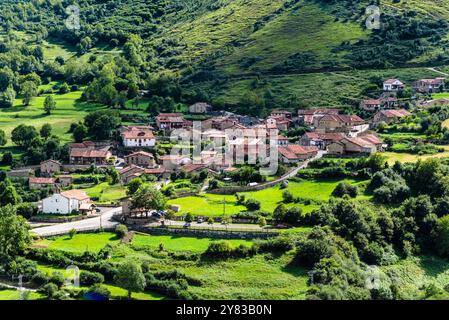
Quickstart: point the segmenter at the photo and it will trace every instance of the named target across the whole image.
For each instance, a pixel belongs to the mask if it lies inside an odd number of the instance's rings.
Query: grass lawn
[[[206,261],[184,266],[179,266],[178,269],[186,274],[199,279],[203,281],[205,285],[198,287],[191,286],[189,291],[196,293],[205,299],[276,299],[304,299],[305,293],[307,289],[307,275],[306,270],[294,264],[292,255],[287,254],[277,258],[267,255],[258,255],[252,258],[213,262]]]
[[[7,289],[9,290],[0,290],[0,301],[13,300],[20,300],[21,297],[19,291],[15,290],[11,290]],[[42,294],[35,292],[31,292],[28,297],[29,300],[35,300],[42,299],[44,296]]]
[[[159,236],[136,234],[133,239],[132,244],[137,248],[147,247],[155,249],[159,248],[159,244],[163,244],[165,249],[169,251],[189,251],[197,253],[201,253],[205,251],[211,242],[216,241],[218,239],[189,237],[175,236],[176,235]],[[252,244],[252,241],[244,240],[225,240],[236,246],[243,244],[249,246]]]
[[[181,206],[181,211],[177,214],[183,214],[190,212],[195,215],[210,216],[219,216],[223,214],[223,204],[226,200],[226,215],[232,215],[246,210],[245,206],[237,205],[235,196],[231,195],[220,195],[206,194],[204,195],[168,200],[168,204],[176,204]],[[290,181],[288,189],[294,196],[315,201],[327,201],[331,196],[331,194],[339,182],[344,181],[356,185],[361,183],[354,180],[323,180],[311,181],[305,180],[301,182],[294,182]],[[280,189],[280,186],[271,188],[255,192],[244,193],[247,198],[253,198],[261,202],[261,210],[272,212],[282,201],[282,194],[285,189]],[[311,212],[315,209],[319,208],[319,204],[309,204],[311,205],[297,204],[302,208],[305,213]],[[359,200],[370,198],[366,195],[360,195]]]
[[[126,189],[123,185],[119,184],[115,185],[110,185],[106,182],[104,182],[89,188],[83,190],[92,198],[99,199],[94,202],[101,203],[112,203],[118,201],[126,196]]]
[[[77,253],[82,253],[87,250],[95,252],[98,252],[104,247],[108,244],[114,244],[119,242],[119,240],[114,233],[104,232],[106,233],[98,233],[76,234],[71,240],[69,236],[64,236],[44,239],[35,242],[34,245],[40,247],[45,247],[51,249]]]
[[[382,154],[386,157],[389,164],[392,165],[397,161],[404,163],[410,162],[411,163],[416,162],[419,160],[425,160],[431,158],[442,158],[449,157],[449,146],[442,146],[445,150],[445,152],[427,155],[420,155],[407,153],[387,152],[386,152]]]
[[[4,108],[0,110],[0,127],[6,132],[8,141],[7,145],[0,149],[0,151],[11,151],[16,155],[21,152],[19,149],[11,148],[13,145],[10,136],[12,130],[20,124],[33,125],[38,131],[42,125],[48,123],[52,125],[53,129],[53,134],[59,137],[63,143],[68,142],[72,140],[71,135],[68,130],[72,122],[77,122],[83,119],[85,115],[91,111],[97,110],[101,108],[98,104],[86,103],[78,101],[82,94],[81,90],[64,94],[53,94],[56,104],[56,108],[51,115],[46,115],[43,109],[43,105],[46,95],[42,95],[33,99],[29,106],[24,106],[21,99],[16,99],[14,106],[10,108]]]

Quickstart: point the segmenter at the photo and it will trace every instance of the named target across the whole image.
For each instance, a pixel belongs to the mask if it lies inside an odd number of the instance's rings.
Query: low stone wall
[[[97,215],[88,216],[84,216],[80,215],[80,216],[68,218],[64,218],[62,215],[60,218],[50,218],[44,217],[34,216],[29,219],[31,222],[50,223],[61,223],[74,222],[83,220],[91,218],[97,217]]]
[[[231,230],[225,231],[209,229],[173,228],[156,227],[140,226],[130,225],[129,228],[135,231],[146,233],[153,235],[173,235],[173,234],[185,236],[196,237],[202,237],[222,239],[245,239],[249,240],[254,239],[266,239],[274,237],[280,234],[276,232],[265,232],[237,231]]]

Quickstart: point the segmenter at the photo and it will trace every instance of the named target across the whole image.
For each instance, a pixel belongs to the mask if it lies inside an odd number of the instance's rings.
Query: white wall
[[[68,198],[64,197],[59,194],[55,194],[50,197],[44,199],[43,202],[43,213],[48,214],[67,214],[71,213],[72,209],[71,208],[71,204]]]
[[[145,139],[137,139],[137,141],[134,139],[124,139],[124,146],[127,147],[140,147],[138,146],[147,147],[154,147],[156,142],[155,139],[146,139],[146,141],[143,140]],[[141,144],[139,146],[139,140],[141,140]]]

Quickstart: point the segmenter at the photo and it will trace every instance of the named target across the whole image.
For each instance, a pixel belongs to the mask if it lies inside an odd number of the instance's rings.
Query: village
[[[300,109],[296,112],[277,108],[265,119],[239,115],[231,112],[214,110],[213,106],[203,102],[190,105],[188,115],[200,116],[201,121],[187,120],[184,113],[159,113],[152,124],[122,125],[117,129],[117,140],[85,141],[68,144],[68,163],[53,158],[43,161],[37,166],[15,168],[6,173],[10,179],[25,180],[30,190],[47,190],[37,202],[40,215],[51,219],[38,221],[54,221],[53,216],[90,217],[101,215],[99,207],[106,203],[97,203],[99,199],[90,197],[83,186],[88,181],[90,190],[105,181],[104,175],[119,185],[128,186],[136,179],[152,183],[170,199],[169,211],[174,212],[176,216],[168,215],[172,219],[184,221],[186,216],[183,206],[176,203],[176,199],[205,193],[222,194],[234,194],[268,189],[280,183],[286,184],[311,162],[321,158],[365,158],[377,153],[385,152],[389,146],[379,133],[387,126],[399,123],[420,108],[447,104],[447,99],[425,100],[414,106],[406,105],[400,95],[407,87],[399,79],[386,79],[383,84],[383,94],[377,99],[360,101],[360,113],[368,115],[365,119],[355,114],[344,114],[337,108],[320,108]],[[122,208],[120,219],[125,222],[127,218],[141,218],[145,224],[150,220],[163,224],[164,216],[156,209],[151,212],[130,206],[130,194],[121,194],[106,205]],[[412,87],[414,92],[426,95],[444,91],[444,78],[417,80]],[[274,158],[279,168],[268,177],[254,173]],[[254,174],[245,179],[240,179],[239,172],[251,166]],[[208,217],[188,212],[189,221],[205,221]],[[211,213],[216,219],[209,224],[225,220],[220,213]],[[199,180],[194,184],[183,182],[187,178]],[[274,144],[276,154],[271,153],[270,144]],[[303,132],[300,136],[291,136],[299,130]],[[199,138],[199,143],[192,140],[195,135]],[[104,179],[91,178],[97,174]]]

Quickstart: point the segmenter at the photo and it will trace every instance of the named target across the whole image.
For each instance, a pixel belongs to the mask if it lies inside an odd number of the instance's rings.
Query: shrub
[[[69,232],[69,238],[72,239],[74,239],[72,238],[76,235],[77,231],[76,229],[71,229]]]
[[[81,271],[80,276],[80,281],[81,285],[89,286],[103,283],[104,281],[105,280],[103,275],[97,272],[83,271]]]
[[[116,226],[115,231],[118,237],[122,239],[123,238],[125,237],[128,232],[128,229],[126,225],[120,224]]]
[[[218,242],[214,242],[210,243],[207,249],[204,254],[207,256],[215,258],[226,258],[230,257],[232,252],[232,248],[230,243],[226,241],[220,241]]]
[[[57,295],[58,291],[58,286],[53,283],[49,283],[41,287],[39,291],[45,294],[48,298],[52,299],[53,298]]]
[[[282,192],[283,202],[286,203],[290,203],[294,202],[294,197],[292,193],[290,191],[286,190]]]
[[[53,272],[49,280],[49,282],[57,286],[57,288],[61,288],[65,281],[65,279],[64,275],[60,272]]]
[[[92,286],[84,293],[84,297],[89,299],[92,300],[109,300],[111,296],[111,292],[105,287],[99,284],[96,284]]]
[[[49,281],[50,280],[49,277],[42,272],[37,272],[31,279],[32,282],[37,285],[40,286],[47,284]]]
[[[260,201],[259,201],[255,199],[249,199],[245,201],[245,205],[247,209],[247,210],[251,211],[255,211],[260,210],[261,205]]]
[[[358,190],[356,186],[353,186],[347,183],[343,182],[342,182],[338,184],[332,193],[333,196],[336,197],[343,197],[344,195],[348,195],[353,198],[356,198],[358,194]]]

